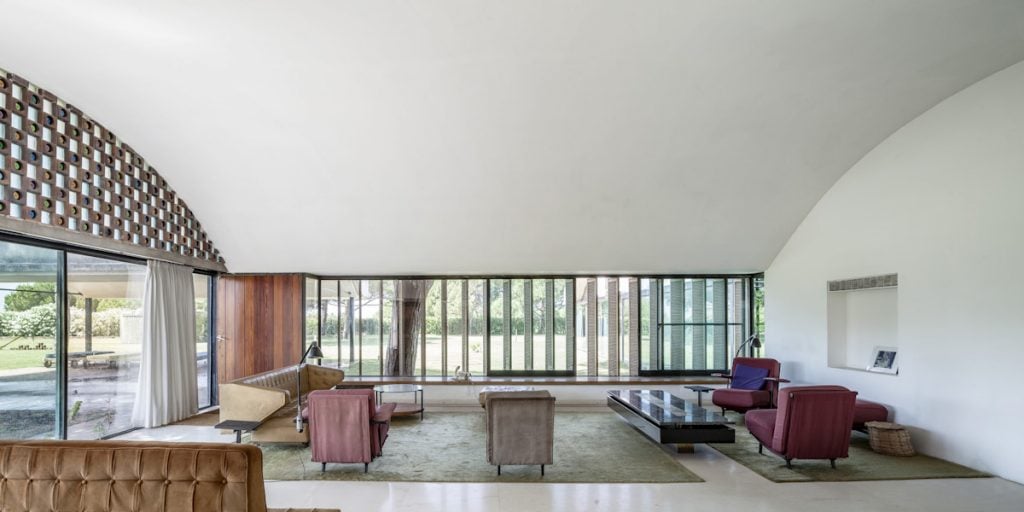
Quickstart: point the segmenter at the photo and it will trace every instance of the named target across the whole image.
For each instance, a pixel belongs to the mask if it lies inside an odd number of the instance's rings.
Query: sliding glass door
[[[198,405],[200,409],[211,406],[215,383],[212,335],[212,314],[213,276],[205,274],[195,273],[193,277],[193,284],[195,295],[196,341],[198,392]]]
[[[69,317],[67,353],[68,396],[67,413],[69,439],[96,439],[130,429],[132,408],[136,396],[141,358],[142,326],[142,300],[146,271],[146,265],[112,260],[72,253],[67,253],[67,281]]]
[[[58,438],[56,410],[58,401],[57,353],[58,343],[58,312],[57,290],[61,253],[55,250],[0,241],[0,439]]]
[[[143,298],[146,270],[144,261],[82,252],[44,243],[22,242],[20,238],[6,237],[0,240],[0,439],[44,438],[94,439],[112,436],[132,428],[131,415],[137,392],[141,357]],[[194,277],[196,321],[196,359],[200,408],[213,404],[215,374],[211,340],[212,275],[196,273]]]

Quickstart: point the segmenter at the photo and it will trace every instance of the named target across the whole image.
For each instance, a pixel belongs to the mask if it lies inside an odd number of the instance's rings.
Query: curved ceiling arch
[[[962,88],[1024,58],[1024,2],[940,0],[867,3],[857,0],[761,2],[650,1],[641,4],[608,0],[432,2],[429,9],[402,1],[284,2],[230,0],[196,5],[171,0],[83,2],[36,1],[4,4],[8,26],[0,35],[0,65],[24,74],[98,116],[141,149],[187,199],[236,272],[303,271],[326,274],[448,274],[600,272],[714,273],[763,271],[816,202],[848,168],[899,127]]]
[[[144,157],[89,115],[46,90],[20,76],[0,69],[0,228],[77,245],[186,264],[204,269],[225,270],[224,261],[189,207],[160,174],[147,163]]]

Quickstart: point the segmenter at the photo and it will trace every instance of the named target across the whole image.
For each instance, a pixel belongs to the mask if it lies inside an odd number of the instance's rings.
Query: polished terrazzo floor
[[[818,483],[775,483],[768,481],[710,448],[698,446],[695,453],[673,455],[707,482],[702,483],[670,484],[580,484],[480,483],[464,484],[310,481],[266,482],[268,505],[272,507],[333,507],[344,511],[487,512],[638,511],[728,510],[805,512],[886,511],[1024,512],[1024,485],[997,478]],[[162,428],[136,431],[118,438],[128,440],[162,440],[204,442],[230,442],[233,438],[219,434],[209,427],[171,426]]]

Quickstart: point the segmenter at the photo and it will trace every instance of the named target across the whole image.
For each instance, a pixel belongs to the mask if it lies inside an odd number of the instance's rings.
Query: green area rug
[[[793,469],[787,469],[783,459],[765,449],[763,455],[758,453],[758,442],[743,425],[736,425],[736,444],[714,444],[708,445],[765,478],[775,482],[844,481],[893,480],[948,478],[975,478],[992,476],[983,472],[940,459],[919,454],[911,457],[901,457],[878,454],[871,450],[867,435],[854,431],[849,452],[849,458],[836,460],[837,468],[832,470],[828,460],[793,460]]]
[[[416,417],[394,419],[382,456],[370,464],[368,473],[363,473],[363,464],[328,464],[326,473],[321,473],[321,464],[311,462],[309,448],[295,445],[264,445],[264,477],[268,480],[350,480],[373,481],[625,483],[650,482],[660,483],[703,482],[701,478],[677,462],[666,452],[611,413],[556,413],[554,463],[546,467],[546,475],[541,478],[539,466],[502,466],[502,476],[496,475],[496,467],[486,462],[484,413],[428,413],[422,422]]]

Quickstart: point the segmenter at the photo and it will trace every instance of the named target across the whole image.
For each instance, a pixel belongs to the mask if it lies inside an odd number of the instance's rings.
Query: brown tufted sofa
[[[295,427],[296,408],[298,400],[296,396],[296,366],[289,366],[235,380],[220,385],[220,420],[264,421],[258,429],[252,432],[252,441],[262,443],[309,443],[308,428],[299,433]],[[314,365],[304,364],[301,368],[302,399],[305,405],[305,396],[312,390],[330,389],[344,380],[344,370]]]
[[[261,452],[256,446],[235,444],[131,442],[119,441],[0,441],[0,510],[7,512],[50,511],[73,512],[99,511],[120,512],[152,511],[157,512],[265,512],[266,508]],[[269,509],[279,511],[300,509]]]

